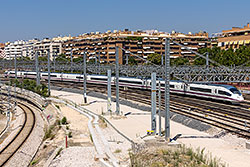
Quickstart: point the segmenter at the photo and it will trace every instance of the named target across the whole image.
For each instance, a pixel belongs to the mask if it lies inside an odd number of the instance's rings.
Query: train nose
[[[244,101],[244,100],[243,96],[238,96],[239,101]]]

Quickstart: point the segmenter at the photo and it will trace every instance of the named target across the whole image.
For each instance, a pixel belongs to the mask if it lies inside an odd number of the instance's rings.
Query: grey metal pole
[[[100,59],[100,52],[98,52],[98,61],[99,61],[98,65],[99,71],[99,76],[101,74],[100,67],[101,60]]]
[[[164,65],[164,61],[163,54],[161,56],[161,65],[163,66]]]
[[[120,114],[119,95],[119,49],[116,45],[116,82],[115,80],[116,84],[116,114],[118,115]]]
[[[154,135],[156,132],[156,90],[157,92],[156,87],[156,74],[155,72],[151,74],[151,129],[153,132]]]
[[[50,96],[50,91],[51,93],[50,86],[50,77],[51,79],[50,70],[50,51],[48,51],[48,96]]]
[[[98,57],[99,65],[101,61],[100,56],[100,52],[98,52]]]
[[[126,65],[128,65],[128,54],[126,54]]]
[[[209,57],[209,53],[207,51],[206,56],[206,65],[208,68],[209,64],[209,59],[208,61]]]
[[[171,39],[167,38],[165,40],[165,140],[169,142],[170,140],[170,111],[169,107],[170,103],[170,92],[169,88],[170,74],[170,40]]]
[[[159,79],[158,90],[158,103],[159,107],[158,105],[158,110],[159,124],[159,136],[161,136],[161,84]]]
[[[14,62],[15,68],[15,79],[17,79],[17,57],[15,53],[15,58]]]
[[[71,48],[71,65],[70,70],[71,68],[71,74],[73,71],[72,67],[73,61],[73,52]]]
[[[14,104],[16,107],[16,89],[17,75],[17,56],[15,53],[15,77],[14,88],[15,100]]]
[[[56,71],[55,62],[56,61],[55,56],[55,52],[53,50],[53,57],[54,69],[54,73]]]
[[[107,86],[108,92],[108,98],[107,107],[108,113],[112,114],[111,105],[112,104],[111,101],[111,70],[110,69],[106,72],[108,72],[108,82]]]
[[[36,66],[36,75],[37,73],[36,78],[36,84],[37,86],[40,85],[40,73],[38,61],[38,53],[36,50],[35,54]]]
[[[83,69],[84,67],[83,72],[84,75],[83,76],[84,82],[83,80],[84,92],[84,103],[87,103],[87,99],[86,88],[86,82],[87,78],[86,69],[86,54],[84,51],[83,58]]]

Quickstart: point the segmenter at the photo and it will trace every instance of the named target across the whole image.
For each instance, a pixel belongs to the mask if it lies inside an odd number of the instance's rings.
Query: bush
[[[69,132],[68,135],[69,138],[73,137],[72,136],[72,132]]]
[[[65,117],[63,117],[61,121],[62,126],[63,125],[66,125],[67,123],[67,118]]]
[[[45,133],[44,140],[45,140],[51,137],[52,133],[52,129],[50,127],[48,131],[47,129]]]
[[[17,87],[26,89],[36,93],[44,97],[48,97],[48,87],[47,89],[46,85],[42,84],[40,85],[36,85],[36,81],[28,79],[24,79],[23,82],[19,82],[19,80],[15,79],[11,79],[10,82],[10,86],[12,86],[16,85]]]
[[[40,160],[36,159],[38,160],[34,160],[29,164],[32,166],[36,164],[38,164],[36,163]]]
[[[64,148],[60,148],[57,153],[55,157],[57,157],[59,154],[60,156],[60,154],[63,149]]]
[[[136,153],[129,153],[130,156],[131,166],[176,166],[187,167],[191,166],[212,167],[225,167],[225,164],[221,163],[220,160],[216,159],[217,158],[212,158],[212,156],[208,156],[208,154],[204,154],[205,149],[201,149],[193,150],[192,148],[188,148],[183,145],[179,148],[169,147],[151,149],[147,149],[140,151]]]
[[[121,153],[121,149],[116,149],[114,153]]]

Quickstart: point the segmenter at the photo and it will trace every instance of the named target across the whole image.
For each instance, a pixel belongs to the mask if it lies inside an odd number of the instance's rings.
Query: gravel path
[[[120,165],[127,166],[129,166],[129,151],[131,151],[131,143],[119,134],[109,125],[105,128],[102,128],[102,132],[105,138],[108,142],[110,150],[120,163]]]
[[[61,154],[56,158],[54,160],[50,166],[51,167],[97,167],[102,166],[97,162],[99,161],[94,161],[94,156],[96,153],[95,148],[93,147],[69,147],[61,152]]]
[[[89,119],[85,116],[72,109],[71,108],[61,104],[56,104],[60,106],[60,110],[59,110],[61,115],[66,117],[68,122],[67,127],[70,127],[69,128],[66,133],[72,132],[72,138],[68,138],[68,148],[63,150],[58,157],[54,159],[50,165],[51,167],[57,166],[64,167],[68,166],[72,167],[97,167],[101,166],[98,161],[99,160],[95,160],[97,154],[95,148],[92,143],[91,141],[89,132],[87,124]]]

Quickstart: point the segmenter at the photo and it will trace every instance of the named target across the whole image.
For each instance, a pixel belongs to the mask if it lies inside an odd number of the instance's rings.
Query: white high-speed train
[[[204,84],[192,83],[188,84],[184,82],[180,81],[170,81],[170,93],[182,94],[200,97],[205,98],[215,99],[224,101],[228,101],[234,103],[245,101],[242,95],[238,89],[234,87],[229,85],[213,84]],[[151,79],[143,79],[127,77],[119,77],[119,86],[124,87],[128,87],[142,89],[151,89]],[[79,74],[61,73],[50,73],[51,81],[74,82],[83,82],[83,75]],[[99,75],[87,75],[87,83],[98,84],[107,84],[107,76]],[[19,78],[36,78],[36,72],[18,71],[16,76]],[[5,71],[5,77],[15,78],[15,71]],[[41,72],[40,74],[41,79],[48,79],[48,72]],[[161,80],[160,82],[161,88],[164,92],[165,86],[165,81]],[[115,77],[111,77],[111,84],[114,85],[115,83]]]

